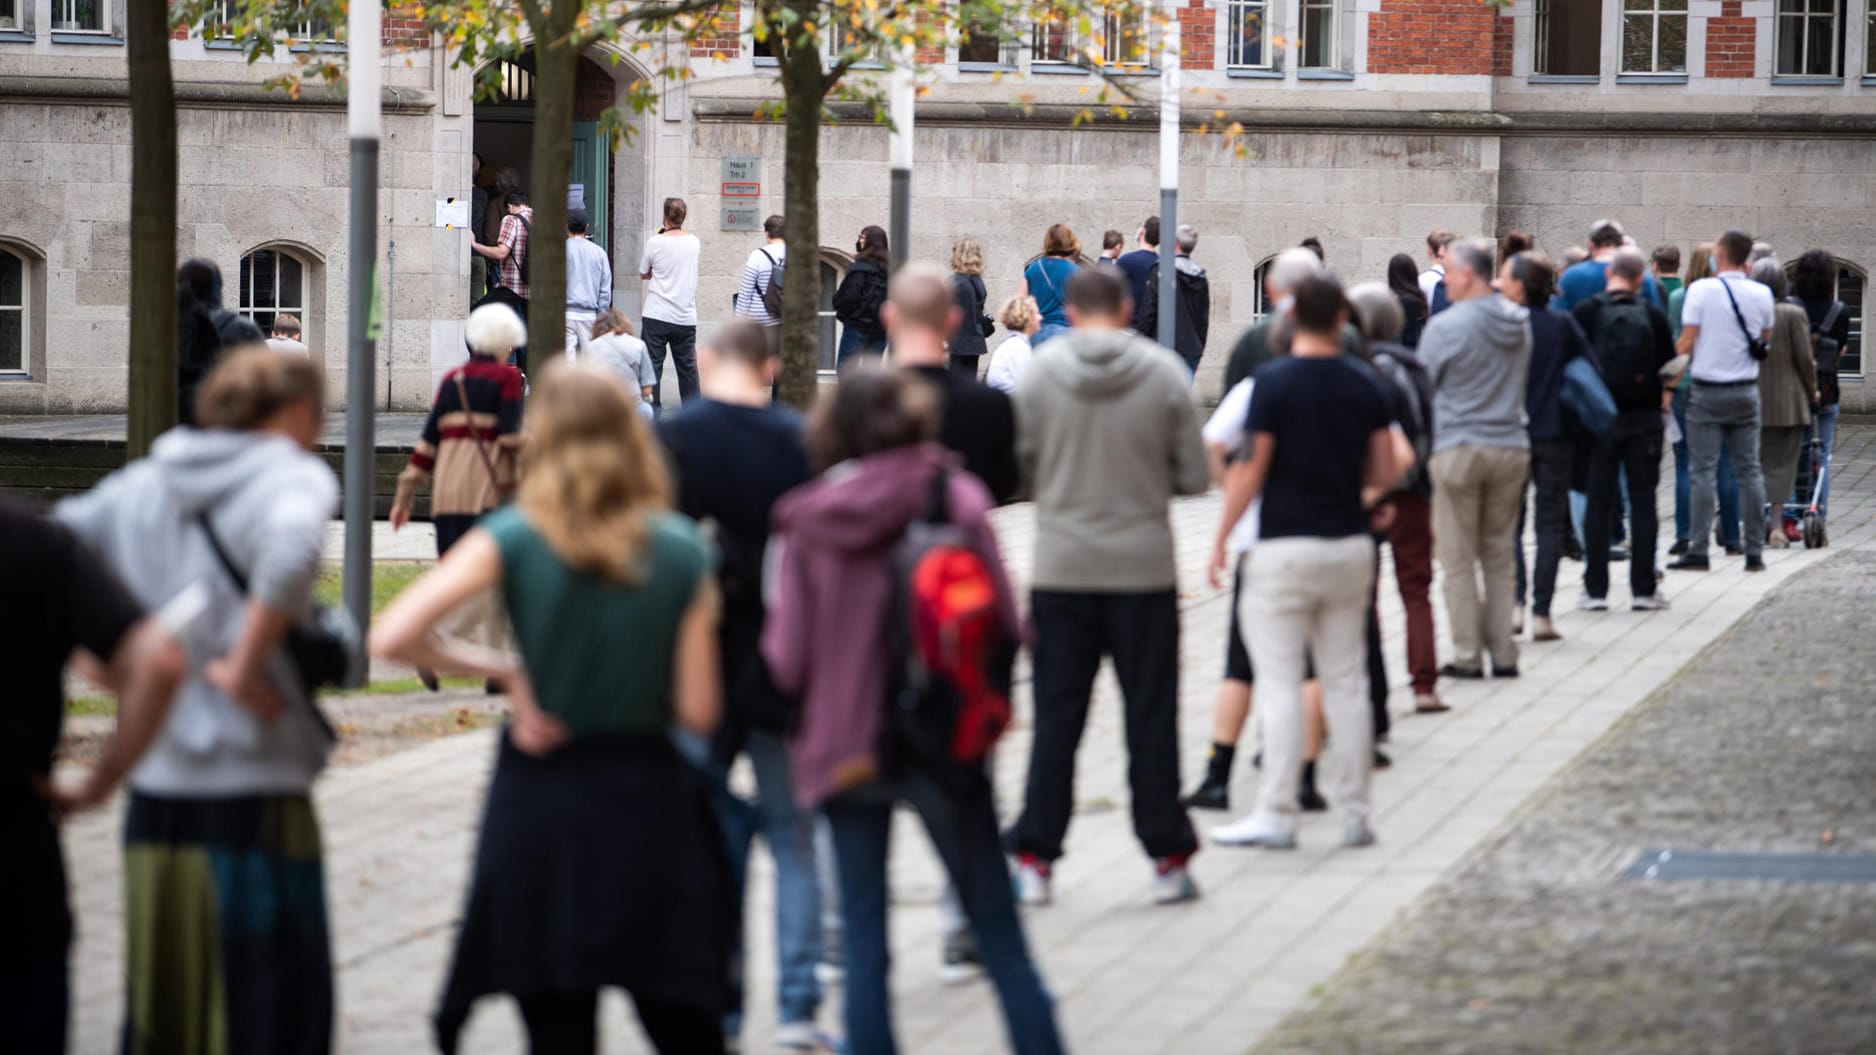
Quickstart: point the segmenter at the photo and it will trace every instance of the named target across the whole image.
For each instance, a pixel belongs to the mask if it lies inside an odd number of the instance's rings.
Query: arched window
[[[1846,345],[1841,351],[1840,374],[1863,375],[1862,346],[1865,294],[1868,276],[1865,270],[1840,258],[1833,258],[1836,269],[1834,297],[1845,305],[1849,318],[1849,335]],[[1788,275],[1795,270],[1796,261],[1785,264]]]
[[[307,265],[286,250],[264,247],[242,257],[235,311],[253,320],[264,334],[271,333],[275,314],[291,313],[300,318],[304,328],[307,324],[306,310],[309,300],[307,292]],[[301,340],[310,345],[311,341],[303,329]]]
[[[0,374],[22,374],[28,371],[27,345],[29,324],[28,265],[24,258],[0,247]]]
[[[1266,298],[1266,280],[1275,256],[1266,258],[1256,265],[1253,274],[1252,305],[1252,322],[1262,321],[1269,314],[1270,307]]]

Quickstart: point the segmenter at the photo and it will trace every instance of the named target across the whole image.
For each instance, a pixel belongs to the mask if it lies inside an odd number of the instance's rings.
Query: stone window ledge
[[[1625,73],[1617,76],[1616,81],[1617,85],[1685,85],[1689,83],[1689,76],[1684,73],[1654,74]]]
[[[1600,84],[1601,80],[1600,75],[1559,75],[1533,74],[1527,78],[1527,83],[1537,85],[1591,85]]]
[[[56,44],[68,44],[123,47],[125,43],[124,38],[103,33],[55,31],[51,33],[51,41]]]
[[[0,43],[23,43],[30,44],[35,42],[36,38],[33,34],[19,30],[9,29],[0,30]]]
[[[1800,76],[1774,75],[1769,82],[1775,86],[1841,86],[1844,82],[1842,77]]]
[[[1283,70],[1275,68],[1263,67],[1227,67],[1225,73],[1228,78],[1237,79],[1249,79],[1282,80],[1285,75]]]
[[[1327,69],[1298,69],[1296,76],[1299,81],[1355,81],[1355,74],[1346,71]]]
[[[1029,73],[1038,75],[1087,76],[1091,71],[1086,67],[1075,63],[1065,62],[1032,60]]]
[[[1013,74],[1021,72],[1020,67],[1012,64],[991,62],[959,62],[956,67],[960,73],[986,74]]]

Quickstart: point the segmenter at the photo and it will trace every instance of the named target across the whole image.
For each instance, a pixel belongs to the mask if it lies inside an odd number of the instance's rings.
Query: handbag
[[[1572,412],[1583,427],[1596,437],[1604,436],[1613,428],[1617,415],[1617,408],[1607,386],[1593,361],[1586,357],[1580,356],[1570,360],[1564,367],[1561,402]]]
[[[1728,298],[1739,329],[1746,340],[1747,350],[1753,360],[1762,362],[1769,356],[1770,347],[1761,334],[1755,334],[1748,328],[1730,286],[1721,277],[1719,281]]]
[[[331,722],[312,700],[320,688],[351,688],[363,685],[366,667],[361,635],[356,623],[345,609],[328,605],[316,605],[309,621],[290,628],[281,644],[299,677],[309,713],[327,741],[334,742],[338,737]],[[195,517],[219,563],[244,597],[249,595],[248,579],[228,554],[210,521],[206,510]]]
[[[512,471],[505,476],[498,467],[496,459],[490,453],[472,424],[470,428],[471,440],[482,460],[496,493],[499,504],[506,504],[513,496],[518,487],[518,477],[512,470],[513,466],[512,459],[508,463]],[[470,405],[463,375],[459,370],[454,378],[462,411],[467,416],[470,412]]]

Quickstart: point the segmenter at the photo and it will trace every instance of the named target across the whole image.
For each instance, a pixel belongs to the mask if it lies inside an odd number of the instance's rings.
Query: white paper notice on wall
[[[470,203],[468,199],[452,197],[436,200],[435,227],[449,229],[468,228],[470,221]]]

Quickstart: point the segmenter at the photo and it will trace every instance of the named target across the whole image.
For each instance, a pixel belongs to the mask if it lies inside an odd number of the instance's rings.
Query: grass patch
[[[66,704],[65,712],[67,716],[78,717],[110,717],[116,714],[117,702],[114,696],[84,696],[69,699]]]
[[[435,562],[426,560],[387,560],[374,563],[372,583],[371,610],[374,617],[382,612],[397,595],[418,577],[432,568]],[[315,585],[315,597],[320,603],[334,605],[342,603],[343,590],[341,564],[337,562],[322,562]]]

